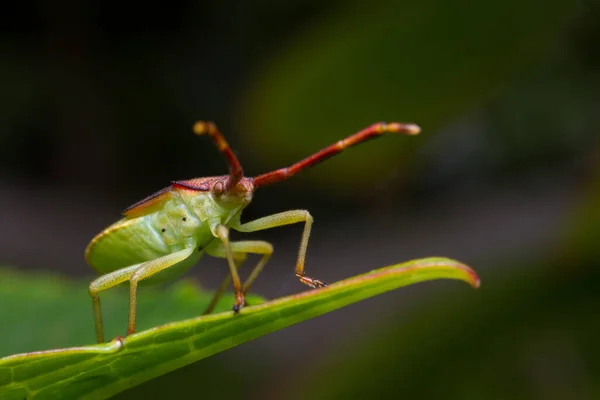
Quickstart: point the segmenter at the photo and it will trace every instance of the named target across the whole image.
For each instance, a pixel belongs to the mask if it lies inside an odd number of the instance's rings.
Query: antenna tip
[[[215,131],[216,130],[216,126],[213,122],[209,121],[198,121],[193,125],[193,130],[195,134],[200,136],[206,134],[210,134],[210,133]]]
[[[421,131],[421,129],[419,125],[415,124],[406,124],[404,127],[405,130],[407,134],[412,135],[416,135],[420,133]]]
[[[409,135],[416,135],[420,133],[421,129],[419,125],[411,123],[402,123],[394,122],[386,125],[385,130],[389,132],[394,132],[401,133]]]

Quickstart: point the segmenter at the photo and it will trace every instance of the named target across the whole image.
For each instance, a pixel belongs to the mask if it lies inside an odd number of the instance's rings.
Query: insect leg
[[[126,281],[129,280],[135,271],[142,264],[136,264],[101,276],[92,282],[89,287],[89,293],[92,298],[94,314],[96,336],[98,343],[103,343],[104,341],[102,316],[100,299],[99,296],[99,292],[108,289]]]
[[[233,312],[238,312],[240,308],[244,306],[245,302],[241,283],[230,245],[229,238],[229,230],[225,225],[217,224],[213,230],[213,234],[220,239],[223,250],[228,263],[236,297],[233,308]]]
[[[228,273],[215,293],[212,298],[209,304],[205,310],[201,315],[207,315],[212,313],[218,302],[220,298],[231,282],[231,275],[232,274]],[[236,263],[236,267],[239,269],[241,265],[246,258],[246,255],[241,253],[233,253],[234,259]],[[223,252],[223,257],[225,257]]]
[[[273,246],[269,243],[265,241],[239,241],[237,242],[231,242],[230,245],[232,252],[240,254],[259,254],[263,255],[242,286],[243,295],[247,293],[250,287],[265,265],[273,253]],[[217,257],[225,257],[225,252],[223,247],[220,246],[212,249],[207,249],[207,254]]]
[[[133,273],[129,279],[130,283],[130,305],[128,327],[128,334],[134,333],[136,329],[136,315],[137,293],[137,286],[139,281],[150,277],[161,271],[173,266],[189,257],[194,252],[195,246],[184,249],[141,264]]]
[[[316,288],[327,286],[327,284],[319,280],[311,278],[305,275],[304,269],[307,247],[313,221],[313,219],[309,212],[305,210],[293,210],[275,214],[257,219],[243,224],[239,223],[232,225],[232,228],[241,232],[252,232],[291,224],[301,222],[305,223],[299,249],[295,272],[301,282],[311,287]]]

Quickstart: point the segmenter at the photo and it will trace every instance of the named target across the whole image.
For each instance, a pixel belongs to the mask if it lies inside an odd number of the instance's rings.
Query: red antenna
[[[399,122],[385,123],[381,122],[372,125],[331,145],[308,157],[288,167],[272,171],[253,178],[253,183],[255,188],[282,181],[287,179],[293,176],[305,168],[311,167],[336,155],[348,148],[371,139],[378,137],[386,133],[396,133],[410,135],[415,135],[419,133],[421,129],[418,125],[410,123],[397,123]]]
[[[243,177],[243,170],[240,163],[222,134],[216,126],[214,122],[210,121],[199,121],[194,124],[193,129],[194,133],[201,136],[202,135],[207,134],[221,153],[222,153],[226,160],[229,168],[229,178],[226,185],[225,190],[229,191],[234,188]]]

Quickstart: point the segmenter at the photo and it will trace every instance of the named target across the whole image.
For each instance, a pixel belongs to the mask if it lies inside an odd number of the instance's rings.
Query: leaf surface
[[[459,262],[444,258],[426,258],[386,267],[335,283],[325,288],[307,291],[254,306],[244,308],[239,315],[233,315],[230,311],[176,322],[160,326],[103,344],[14,355],[0,359],[0,393],[3,399],[26,399],[69,398],[103,399],[153,378],[263,335],[323,314],[372,296],[415,283],[437,279],[455,279],[467,282],[476,288],[479,284],[479,279],[474,271]]]

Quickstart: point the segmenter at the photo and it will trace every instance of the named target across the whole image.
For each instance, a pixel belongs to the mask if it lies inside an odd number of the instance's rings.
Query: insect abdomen
[[[179,195],[175,194],[161,209],[149,214],[131,219],[125,218],[108,227],[91,242],[86,251],[86,258],[89,264],[102,273],[112,272],[117,269],[157,258],[185,248],[189,246],[193,246],[202,248],[213,239],[211,232],[206,223],[202,221],[188,208]]]
[[[157,258],[169,253],[169,249],[161,238],[154,234],[154,230],[149,227],[145,216],[133,219],[123,219],[110,226],[92,240],[86,251],[86,261],[99,272],[104,273],[111,272],[120,268]]]

